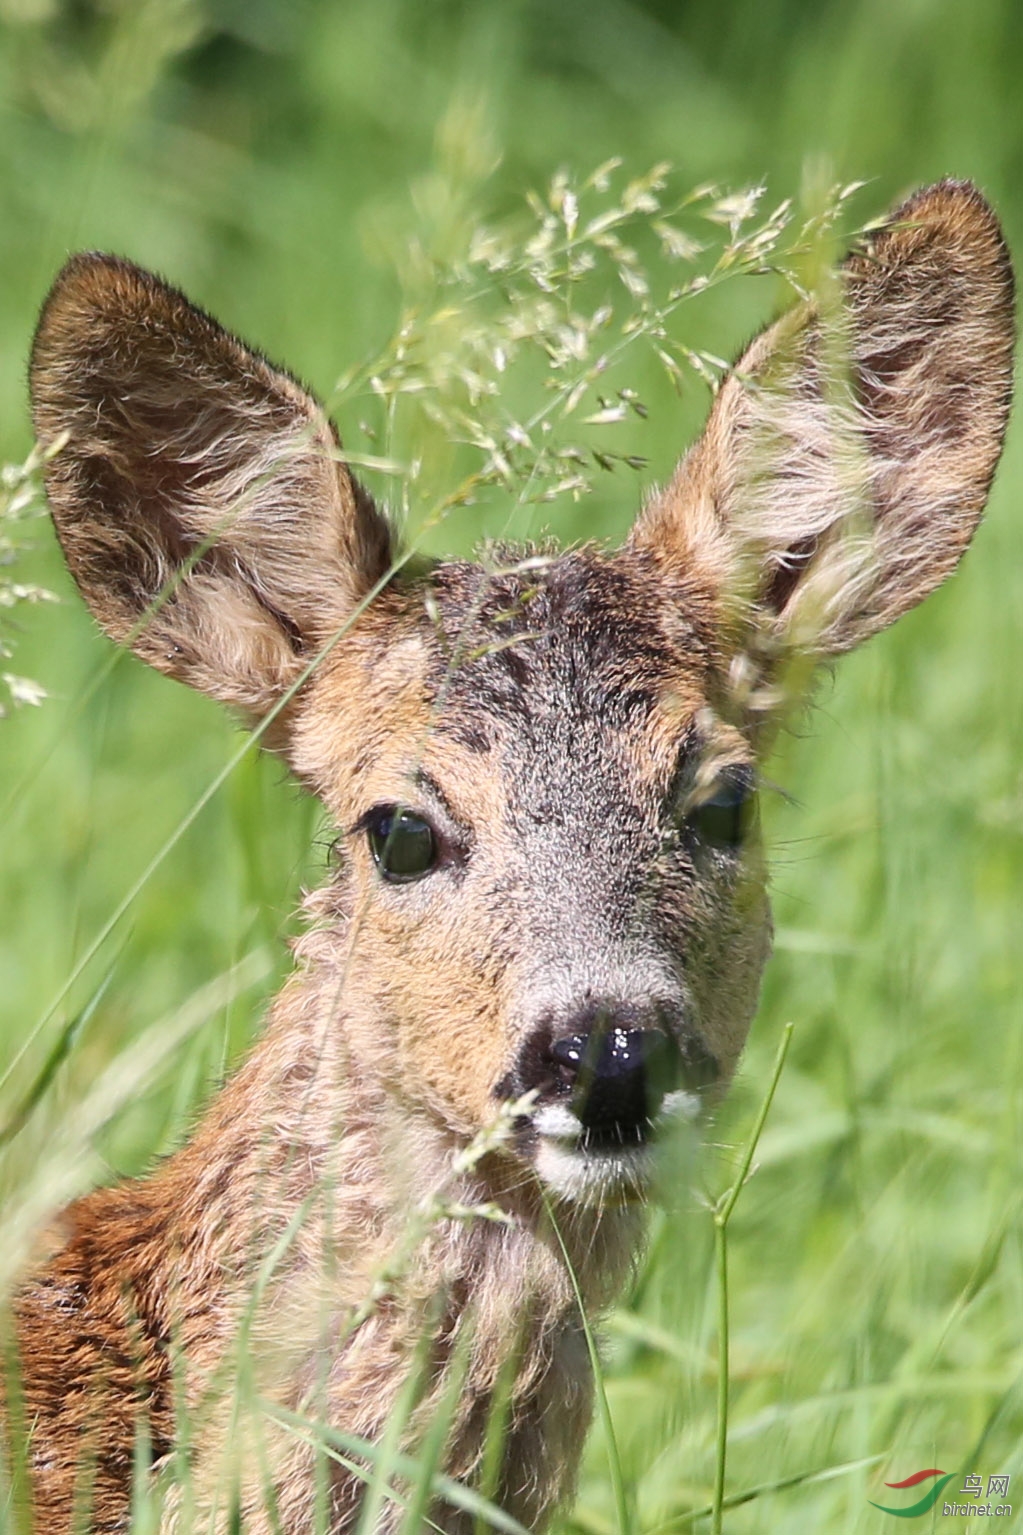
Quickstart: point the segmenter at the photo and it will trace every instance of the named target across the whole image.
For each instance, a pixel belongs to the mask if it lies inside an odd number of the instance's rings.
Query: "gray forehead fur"
[[[514,836],[492,890],[495,900],[530,914],[531,943],[545,991],[634,993],[638,971],[649,994],[678,993],[677,960],[693,910],[691,894],[696,873],[690,853],[674,833],[669,811],[675,773],[671,768],[659,783],[641,771],[637,740],[657,700],[685,667],[690,675],[709,669],[710,649],[683,601],[666,602],[660,576],[642,560],[584,550],[564,555],[541,569],[511,570],[507,551],[496,574],[473,564],[443,564],[432,574],[431,591],[439,621],[430,682],[438,705],[437,728],[481,755],[480,772],[495,771],[488,757],[494,747],[503,781],[507,824]],[[691,725],[677,742],[680,763],[700,748]]]
[[[479,712],[537,744],[562,722],[573,725],[589,721],[612,731],[634,730],[648,714],[654,699],[684,667],[706,670],[710,659],[710,643],[687,606],[685,590],[667,590],[663,578],[644,558],[621,552],[609,557],[589,548],[565,554],[538,568],[514,568],[529,558],[531,551],[503,549],[497,570],[467,563],[442,564],[432,573],[431,590],[439,611],[443,642],[437,645],[432,683],[455,707],[445,710],[445,727],[455,731]],[[467,729],[466,744],[481,749],[480,739]]]

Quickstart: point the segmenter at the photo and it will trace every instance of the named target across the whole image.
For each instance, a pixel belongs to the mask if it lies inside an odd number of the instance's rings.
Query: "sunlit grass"
[[[729,1224],[729,1430],[723,1528],[731,1533],[877,1530],[876,1488],[925,1464],[1023,1476],[1023,1245],[1018,1187],[1023,1138],[1019,963],[1023,828],[1023,537],[1016,509],[1023,467],[1012,439],[985,525],[958,578],[894,632],[843,664],[799,736],[783,740],[769,772],[790,795],[768,805],[779,939],[741,1079],[711,1128],[702,1162],[666,1170],[668,1213],[655,1216],[649,1259],[608,1332],[602,1378],[634,1531],[705,1529],[714,1497],[719,1369],[713,1227],[705,1191],[723,1188],[757,1110],[784,1022],[798,1026],[750,1180]],[[574,40],[573,72],[534,68],[515,24],[466,13],[464,53],[420,32],[408,6],[312,7],[303,25],[262,7],[244,85],[189,71],[185,45],[201,36],[204,7],[114,9],[83,35],[47,33],[0,7],[7,42],[0,194],[5,200],[4,456],[21,462],[31,446],[19,403],[33,309],[68,246],[111,245],[161,268],[335,396],[347,446],[412,529],[453,493],[462,499],[427,534],[432,548],[465,551],[478,535],[553,531],[562,540],[622,534],[649,480],[664,476],[707,404],[697,362],[713,372],[781,296],[771,278],[731,284],[686,311],[682,384],[647,345],[628,351],[620,385],[578,403],[553,448],[536,439],[525,409],[557,417],[601,347],[567,364],[562,394],[530,398],[545,365],[524,363],[520,382],[498,393],[492,324],[501,285],[480,292],[482,354],[460,315],[435,323],[466,368],[485,357],[487,390],[442,406],[431,437],[420,390],[404,418],[372,385],[401,295],[392,257],[416,227],[446,261],[463,219],[452,102],[478,77],[507,124],[468,168],[478,189],[506,136],[511,150],[478,221],[485,233],[562,159],[579,167],[621,153],[623,185],[667,155],[680,161],[677,186],[771,178],[768,213],[798,184],[806,156],[828,149],[841,177],[879,176],[855,209],[876,213],[892,188],[942,172],[976,174],[996,192],[1011,232],[1023,223],[1009,140],[1017,87],[998,5],[958,8],[853,6],[798,34],[794,12],[775,38],[764,7],[742,6],[727,30],[716,7],[695,8],[681,56],[649,16],[597,5]],[[13,1068],[0,1121],[30,1109],[3,1156],[12,1262],[41,1176],[54,1178],[41,1203],[78,1191],[66,1173],[129,1174],[178,1141],[207,1092],[253,1035],[263,1004],[250,990],[228,1002],[214,987],[246,954],[270,954],[278,976],[299,886],[317,879],[326,835],[276,763],[244,754],[193,822],[185,823],[241,745],[211,706],[107,651],[71,594],[47,534],[31,524],[40,552],[18,561],[18,582],[60,591],[63,606],[17,610],[10,670],[53,696],[0,722],[0,804],[19,786],[0,829],[0,1003],[4,1069]],[[605,1430],[596,1423],[570,1527],[602,1535],[619,1521]],[[156,855],[159,866],[129,900],[123,922],[14,1067],[33,1027]],[[191,1019],[134,1081],[133,1052],[200,995],[216,1016]],[[412,1468],[387,1444],[375,1463],[415,1505],[431,1484],[430,1451]],[[420,328],[444,307],[429,249],[412,278]],[[555,256],[567,261],[571,247],[563,181],[540,213],[556,222]],[[662,242],[642,247],[644,280],[673,286]],[[313,1427],[325,1450],[370,1465],[367,1450]],[[455,404],[487,436],[451,449]],[[158,1494],[140,1496],[136,1530],[154,1529]],[[89,1114],[104,1083],[116,1112]],[[585,462],[554,459],[580,439]],[[612,272],[615,296],[631,304],[629,284]],[[287,116],[312,115],[305,140]],[[478,242],[480,284],[494,279]]]

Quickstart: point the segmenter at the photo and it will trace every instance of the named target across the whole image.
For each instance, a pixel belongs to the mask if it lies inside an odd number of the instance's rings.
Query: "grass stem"
[[[596,1342],[585,1308],[581,1291],[572,1261],[549,1200],[545,1200],[548,1216],[562,1253],[578,1307],[594,1380],[594,1388],[598,1411],[607,1446],[609,1473],[619,1535],[631,1535],[632,1521],[616,1435],[604,1384],[602,1367]]]
[[[718,1365],[715,1472],[710,1535],[721,1535],[726,1468],[729,1398],[729,1309],[727,1236],[729,1220],[749,1175],[754,1155],[768,1115],[786,1059],[794,1027],[790,1021],[784,1027],[767,1089],[741,1157],[737,1174],[733,1182],[717,1201],[714,1212],[718,1313]]]

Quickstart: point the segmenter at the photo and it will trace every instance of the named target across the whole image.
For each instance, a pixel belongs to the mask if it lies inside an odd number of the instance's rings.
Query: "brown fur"
[[[642,1186],[580,1149],[567,1156],[526,1114],[506,1136],[481,1143],[552,1038],[592,1003],[659,1009],[682,1056],[727,1084],[744,1042],[771,936],[762,853],[755,834],[733,855],[694,841],[693,814],[724,775],[750,773],[781,705],[786,663],[843,652],[921,599],[953,568],[980,515],[1005,431],[1012,349],[1012,277],[994,217],[972,187],[946,182],[916,196],[843,268],[834,305],[793,312],[755,341],[719,394],[706,431],[618,553],[581,550],[524,571],[513,554],[484,565],[440,565],[425,582],[387,583],[387,528],[339,459],[333,431],[307,393],[157,280],[109,256],[75,257],[45,304],[31,365],[36,426],[44,444],[68,434],[50,469],[50,503],[68,562],[101,625],[155,666],[263,720],[277,708],[272,738],[339,827],[340,869],[309,903],[310,926],[260,1045],[211,1105],[190,1142],[145,1180],[95,1192],[66,1210],[13,1303],[36,1528],[60,1535],[77,1507],[95,1531],[123,1529],[140,1425],[156,1470],[186,1456],[191,1474],[167,1493],[162,1530],[226,1529],[237,1512],[247,1532],[308,1531],[320,1506],[337,1535],[357,1521],[362,1483],[281,1422],[281,1412],[304,1412],[345,1433],[379,1441],[408,1381],[419,1382],[403,1442],[414,1451],[447,1396],[452,1416],[442,1462],[448,1475],[478,1484],[491,1413],[504,1402],[507,1434],[490,1495],[537,1530],[570,1495],[590,1412],[591,1382],[578,1303],[550,1216],[553,1211],[590,1311],[617,1294],[641,1240]],[[363,829],[371,807],[397,803],[431,816],[445,853],[428,877],[404,887],[380,880]],[[450,1531],[466,1521],[440,1500],[431,1515]],[[396,1528],[400,1515],[385,1503],[377,1528]],[[241,1368],[256,1396],[230,1391]]]

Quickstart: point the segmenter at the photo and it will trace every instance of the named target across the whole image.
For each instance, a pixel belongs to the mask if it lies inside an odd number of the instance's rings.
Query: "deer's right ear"
[[[34,426],[44,448],[61,442],[47,469],[47,490],[59,538],[73,574],[101,627],[153,666],[259,719],[269,711],[389,567],[388,527],[340,459],[338,439],[319,404],[291,377],[275,369],[168,285],[131,264],[102,254],[76,255],[63,269],[45,303],[33,347],[30,373]]]

